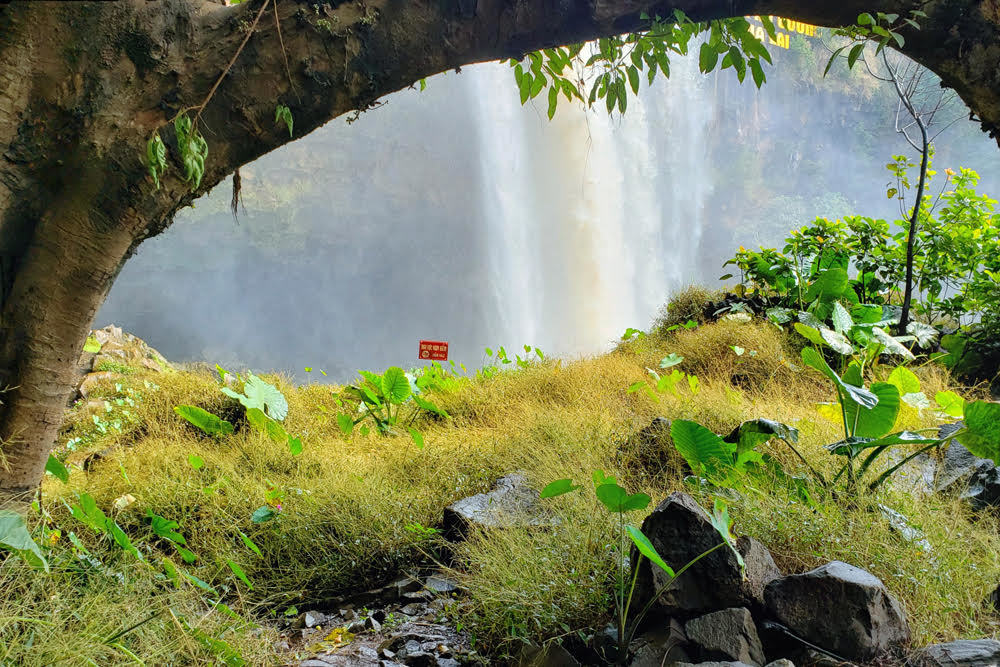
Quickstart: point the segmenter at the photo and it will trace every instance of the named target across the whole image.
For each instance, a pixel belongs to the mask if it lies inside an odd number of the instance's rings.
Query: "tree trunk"
[[[913,269],[915,245],[920,212],[923,205],[923,198],[925,189],[930,149],[930,144],[926,128],[921,120],[917,117],[916,121],[920,130],[922,143],[921,164],[916,197],[909,221],[906,252],[905,288],[900,320],[897,333],[901,336],[906,335],[910,319],[910,314],[914,284],[914,273]]]
[[[920,31],[906,30],[904,52],[937,72],[979,115],[987,131],[1000,127],[1000,14],[996,0],[845,0],[835,3],[806,0],[574,0],[309,0],[250,0],[232,7],[201,0],[118,0],[114,2],[16,2],[0,7],[0,378],[8,390],[0,396],[0,497],[22,497],[36,487],[57,431],[75,363],[92,320],[127,256],[142,240],[167,228],[175,213],[244,164],[291,140],[285,127],[274,122],[276,104],[290,107],[297,139],[344,112],[368,109],[377,99],[430,75],[471,63],[515,57],[537,49],[641,29],[644,15],[670,16],[676,7],[698,21],[740,14],[774,14],[822,25],[852,24],[863,11],[903,11],[918,6],[929,14]],[[178,174],[179,155],[169,123],[184,108],[198,114],[210,148],[204,178],[194,193]],[[157,127],[167,146],[170,169],[156,190],[143,165],[146,142]],[[228,67],[245,39],[246,47]]]

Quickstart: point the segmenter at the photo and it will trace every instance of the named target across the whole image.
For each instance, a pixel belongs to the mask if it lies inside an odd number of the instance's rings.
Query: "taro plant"
[[[691,395],[697,395],[701,388],[699,378],[695,375],[686,373],[674,368],[684,361],[684,357],[680,356],[675,353],[671,353],[661,360],[659,367],[663,370],[672,369],[669,374],[662,375],[650,367],[646,369],[652,380],[652,386],[645,380],[638,381],[629,386],[625,393],[630,394],[642,391],[654,402],[659,402],[659,394],[669,392],[676,396],[681,396],[678,386],[682,387],[686,384]]]
[[[448,418],[448,413],[421,395],[419,384],[398,367],[390,367],[381,376],[368,371],[358,371],[362,379],[355,384],[349,385],[335,398],[339,406],[348,409],[337,417],[338,424],[345,436],[351,435],[356,425],[361,424],[360,432],[364,436],[372,430],[365,422],[369,422],[379,435],[389,435],[399,427],[407,429],[417,447],[422,449],[424,445],[423,435],[413,427],[414,420],[422,413]]]
[[[720,543],[695,557],[676,571],[665,562],[651,542],[641,530],[626,520],[626,513],[646,510],[651,501],[651,497],[643,493],[629,494],[614,478],[597,469],[592,476],[596,498],[609,513],[617,516],[616,574],[614,592],[615,614],[618,642],[618,662],[624,661],[632,637],[645,616],[665,591],[669,590],[674,581],[700,560],[719,549],[728,546],[733,552],[742,568],[743,561],[730,531],[731,525],[727,508],[721,500],[716,500],[712,521],[721,538]],[[630,614],[642,558],[646,558],[668,576],[668,583],[654,592],[642,608],[634,616]],[[580,488],[567,478],[551,482],[540,493],[541,498],[552,498],[572,492]],[[629,558],[629,540],[636,550]]]

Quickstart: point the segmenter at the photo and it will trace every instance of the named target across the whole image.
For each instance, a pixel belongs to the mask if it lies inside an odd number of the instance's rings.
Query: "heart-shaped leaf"
[[[871,391],[878,399],[878,404],[871,408],[867,408],[851,402],[846,403],[844,407],[846,413],[847,425],[854,437],[871,438],[879,438],[890,432],[893,428],[900,409],[900,392],[893,384],[881,382],[871,385]]]
[[[650,504],[651,498],[647,495],[642,493],[629,495],[626,490],[616,484],[607,483],[599,486],[595,489],[596,496],[608,510],[614,513],[623,513],[629,511],[644,509]]]
[[[699,474],[703,472],[712,473],[730,468],[733,464],[733,455],[736,448],[733,444],[727,443],[719,436],[708,429],[695,422],[686,420],[674,420],[671,425],[671,434],[675,447],[692,469]]]
[[[978,401],[966,404],[964,411],[964,420],[966,428],[958,433],[956,437],[967,449],[978,457],[990,459],[995,463],[1000,463],[1000,403]]]
[[[410,396],[411,390],[408,379],[406,378],[405,371],[398,367],[391,367],[386,370],[381,379],[381,386],[383,394],[389,402],[397,405],[402,403]]]
[[[571,479],[567,478],[554,481],[545,486],[540,493],[541,499],[556,497],[573,491],[581,487],[578,485],[574,485]]]

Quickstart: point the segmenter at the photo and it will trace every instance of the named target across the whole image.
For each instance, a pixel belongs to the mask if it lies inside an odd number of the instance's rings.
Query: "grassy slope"
[[[176,589],[159,574],[162,555],[181,563],[171,546],[154,538],[143,518],[147,510],[177,522],[199,560],[189,571],[219,587],[228,587],[227,604],[244,615],[280,614],[290,605],[371,586],[419,556],[418,539],[406,524],[436,525],[449,501],[487,489],[498,475],[523,469],[539,486],[558,478],[588,479],[595,468],[616,472],[626,485],[658,498],[685,485],[671,467],[671,452],[640,450],[628,437],[656,416],[692,418],[723,434],[745,418],[768,417],[792,423],[803,433],[802,452],[825,471],[836,463],[821,447],[838,437],[838,426],[819,417],[812,404],[832,397],[817,375],[782,363],[798,356],[775,327],[722,322],[665,338],[649,336],[601,357],[567,363],[547,362],[433,397],[454,416],[451,421],[421,423],[427,446],[418,451],[409,438],[341,437],[329,386],[296,387],[277,379],[290,404],[287,430],[302,435],[307,448],[299,458],[246,428],[220,442],[199,435],[171,412],[175,404],[196,404],[238,421],[238,412],[209,373],[133,374],[120,379],[121,392],[109,383],[108,396],[131,395],[136,402],[122,432],[94,438],[69,458],[78,462],[88,453],[122,443],[85,472],[75,468],[67,486],[49,478],[44,487],[44,505],[63,534],[50,553],[54,574],[38,577],[10,558],[0,569],[0,664],[132,664],[131,653],[152,664],[192,664],[210,659],[214,649],[183,628],[182,621],[237,648],[251,665],[272,662],[273,631],[254,629],[208,607],[193,586]],[[889,491],[851,506],[828,503],[811,510],[773,480],[755,479],[730,503],[738,531],[763,540],[786,571],[802,570],[835,558],[872,570],[904,602],[918,643],[995,634],[995,622],[980,601],[1000,582],[1000,540],[995,516],[972,517],[958,501]],[[472,597],[460,618],[487,650],[504,651],[511,636],[546,639],[599,621],[607,605],[611,525],[594,509],[592,495],[574,494],[550,502],[565,518],[555,531],[515,530],[471,539],[458,550],[459,572]],[[89,491],[132,537],[151,565],[137,565],[70,517],[62,502]],[[700,376],[699,395],[663,396],[659,402],[624,391],[669,351],[686,357],[680,368]],[[905,513],[935,548],[930,555],[899,537],[873,508],[878,501]],[[66,532],[74,531],[112,575],[74,567]],[[272,488],[284,492],[279,520],[255,526],[249,518]],[[72,435],[94,432],[91,414],[81,407],[71,414]],[[944,377],[933,369],[919,369],[928,396],[944,386]],[[251,591],[235,580],[225,561],[238,562],[256,587]],[[934,420],[911,411],[902,415],[900,426],[931,425]],[[263,550],[260,558],[244,547],[237,530],[246,532]],[[153,619],[115,641],[104,640],[152,615]],[[797,463],[777,446],[770,451],[794,470]],[[121,510],[112,510],[115,501],[129,493],[136,501]],[[199,471],[186,461],[194,453],[206,461]],[[730,344],[758,352],[738,359]]]

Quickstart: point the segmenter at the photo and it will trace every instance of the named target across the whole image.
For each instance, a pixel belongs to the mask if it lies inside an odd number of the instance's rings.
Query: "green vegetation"
[[[672,490],[686,490],[708,507],[724,495],[738,532],[761,538],[785,569],[799,570],[836,557],[879,575],[906,606],[918,643],[989,634],[991,614],[982,601],[1000,578],[1000,538],[992,513],[975,516],[956,498],[917,495],[891,483],[860,491],[850,504],[803,480],[816,473],[832,481],[845,462],[824,447],[843,438],[843,419],[820,405],[831,397],[827,378],[798,364],[804,339],[769,322],[729,320],[634,337],[609,355],[568,363],[548,359],[498,365],[512,370],[468,375],[436,365],[413,375],[421,393],[451,419],[421,409],[411,418],[425,440],[419,449],[407,430],[344,434],[338,421],[344,389],[312,384],[295,388],[284,378],[248,375],[224,394],[218,377],[202,371],[155,374],[143,369],[102,386],[108,405],[128,397],[131,420],[120,430],[100,429],[91,417],[106,414],[101,406],[79,405],[71,410],[58,460],[68,472],[64,483],[55,464],[26,527],[50,573],[12,553],[2,564],[0,584],[8,593],[0,603],[0,660],[12,664],[129,663],[134,655],[149,663],[220,661],[277,664],[289,657],[273,653],[270,620],[316,600],[375,585],[432,553],[443,507],[460,497],[486,490],[501,474],[523,469],[539,490],[554,479],[590,478],[595,469],[623,481],[623,498],[662,498]],[[568,493],[547,505],[560,520],[550,528],[476,532],[455,547],[454,574],[469,594],[456,619],[474,635],[480,650],[499,659],[526,641],[541,641],[600,628],[623,598],[621,563],[624,522],[617,512],[595,514],[593,496]],[[733,497],[721,486],[692,484],[679,465],[654,467],[686,451],[691,468],[706,471],[702,432],[684,422],[702,423],[708,435],[738,431],[736,452],[753,451],[772,466],[750,463],[725,475],[727,484],[742,491]],[[977,395],[949,384],[946,372],[934,365],[912,367],[913,378],[871,359],[867,372],[876,382],[903,383],[954,408]],[[699,378],[697,396],[686,381],[654,400],[626,389],[666,361],[667,369]],[[675,436],[641,450],[631,446],[632,435],[658,414],[675,420]],[[935,409],[914,407],[903,401],[892,424],[893,431],[929,429],[941,422]],[[934,547],[933,560],[878,515],[879,503],[901,512]],[[233,425],[210,436],[174,411],[177,406],[192,406]],[[298,455],[250,416],[253,409],[307,444]],[[761,426],[763,418],[794,426],[798,439],[783,433],[795,450]],[[13,524],[3,538],[20,552],[33,551]],[[889,469],[884,456],[869,465],[870,480]],[[628,508],[637,525],[648,508]],[[278,420],[281,395],[288,414]]]

